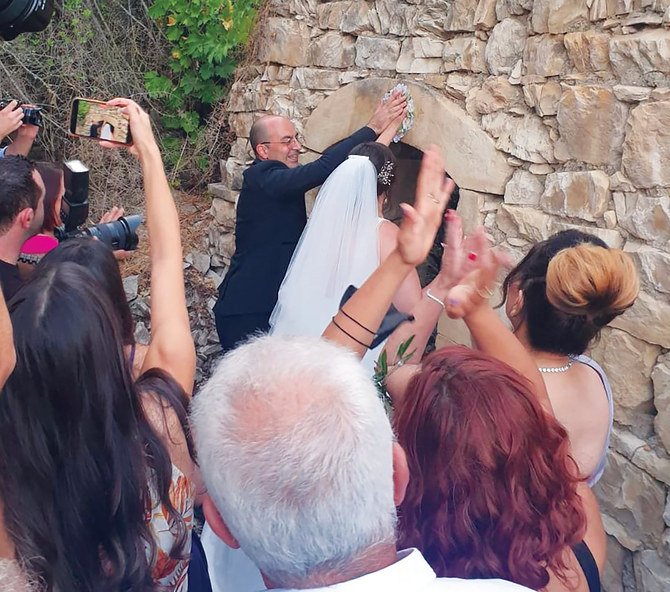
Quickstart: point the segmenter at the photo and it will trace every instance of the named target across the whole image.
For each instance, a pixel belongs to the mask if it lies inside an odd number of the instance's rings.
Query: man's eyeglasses
[[[303,144],[302,136],[294,136],[277,141],[268,141],[260,142],[258,143],[263,145],[274,144],[281,144],[285,146],[289,146],[293,143],[297,143],[301,145]]]

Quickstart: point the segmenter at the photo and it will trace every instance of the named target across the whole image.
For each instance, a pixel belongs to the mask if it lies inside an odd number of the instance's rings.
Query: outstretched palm
[[[433,243],[436,232],[442,221],[442,215],[451,194],[455,187],[454,182],[445,176],[443,159],[437,147],[432,145],[424,154],[417,182],[417,188],[415,202],[413,207],[406,203],[400,204],[404,214],[397,238],[398,242],[398,251],[404,263],[415,266],[424,261]]]

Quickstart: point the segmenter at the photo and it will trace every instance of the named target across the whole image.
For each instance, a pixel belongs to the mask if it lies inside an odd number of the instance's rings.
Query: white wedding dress
[[[277,304],[270,318],[271,334],[320,336],[337,312],[344,292],[351,285],[359,287],[379,265],[380,256],[378,229],[382,219],[377,216],[377,171],[367,156],[352,155],[330,175],[320,190],[311,215],[292,258],[279,292]],[[205,524],[201,539],[208,563],[213,592],[253,592],[265,589],[259,570],[242,550],[229,548]],[[361,360],[373,376],[376,361],[384,346],[383,342]]]

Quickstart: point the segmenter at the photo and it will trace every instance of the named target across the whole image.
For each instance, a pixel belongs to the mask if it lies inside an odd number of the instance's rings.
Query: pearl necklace
[[[557,367],[538,367],[539,372],[544,373],[563,373],[569,370],[572,366],[574,362],[574,359],[570,358],[567,364]]]

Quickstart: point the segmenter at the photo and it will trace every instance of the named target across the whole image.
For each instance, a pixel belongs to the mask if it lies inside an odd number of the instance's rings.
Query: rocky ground
[[[210,270],[210,256],[207,251],[207,235],[211,221],[210,211],[211,201],[207,196],[175,192],[175,198],[180,215],[184,257],[184,273],[186,285],[186,297],[193,337],[196,345],[197,357],[196,388],[208,377],[212,366],[221,350],[216,333],[212,309],[216,300],[217,289],[222,278]],[[124,280],[124,287],[136,323],[135,338],[140,343],[148,343],[150,336],[150,297],[149,282],[150,278],[149,249],[146,228],[140,230],[140,247],[130,258],[121,263],[121,270]]]

